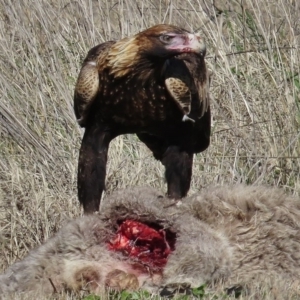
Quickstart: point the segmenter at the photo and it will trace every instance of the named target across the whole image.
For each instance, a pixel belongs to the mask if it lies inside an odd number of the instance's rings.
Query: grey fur
[[[199,286],[204,283],[215,284],[221,282],[226,284],[239,283],[245,284],[274,276],[290,283],[296,282],[300,275],[300,200],[287,195],[281,190],[273,188],[237,185],[229,187],[212,187],[185,199],[181,205],[175,204],[152,188],[134,188],[115,192],[102,203],[101,214],[81,217],[67,224],[52,238],[43,245],[31,251],[27,257],[8,268],[4,274],[0,275],[0,294],[41,290],[48,293],[67,288],[77,290],[84,287],[98,294],[103,290],[110,272],[116,269],[136,275],[139,287],[153,291],[164,285],[184,283],[193,286]],[[135,269],[131,261],[120,254],[109,251],[105,243],[112,237],[117,227],[117,220],[134,219],[144,222],[154,222],[177,233],[176,248],[170,255],[163,273],[149,273]]]

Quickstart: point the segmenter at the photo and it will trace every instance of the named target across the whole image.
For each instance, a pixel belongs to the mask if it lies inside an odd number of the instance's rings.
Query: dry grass
[[[122,38],[157,23],[171,23],[192,30],[200,28],[206,39],[208,48],[207,63],[213,74],[211,89],[212,99],[213,131],[210,149],[196,156],[192,186],[190,194],[209,184],[222,184],[235,182],[262,183],[284,187],[292,193],[300,193],[300,149],[299,145],[300,113],[300,53],[299,49],[300,33],[300,3],[296,0],[215,1],[215,6],[208,0],[146,0],[142,1],[124,0],[115,1],[105,0],[76,1],[64,0],[37,1],[23,0],[0,0],[0,135],[0,237],[1,245],[0,264],[3,269],[26,254],[31,248],[41,243],[60,227],[62,222],[81,213],[76,194],[76,166],[82,132],[76,123],[72,106],[72,97],[74,85],[82,59],[91,47],[106,40]],[[153,159],[151,153],[133,135],[119,137],[112,143],[109,155],[107,183],[107,194],[118,188],[133,185],[149,185],[165,190],[163,166]]]

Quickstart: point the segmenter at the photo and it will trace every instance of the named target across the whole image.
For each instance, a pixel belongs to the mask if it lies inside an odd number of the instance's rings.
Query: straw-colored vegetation
[[[0,181],[0,270],[27,254],[28,250],[41,243],[55,232],[63,222],[81,214],[76,192],[77,159],[82,132],[76,122],[72,105],[73,89],[81,63],[89,48],[104,41],[125,37],[157,23],[169,23],[180,26],[192,31],[200,29],[207,42],[207,64],[212,72],[211,97],[213,118],[211,144],[208,150],[198,155],[195,160],[191,194],[209,184],[223,184],[235,182],[262,183],[283,187],[292,193],[298,193],[300,186],[300,147],[299,143],[300,121],[300,53],[299,49],[300,33],[300,4],[298,0],[230,0],[186,0],[121,0],[117,1],[103,0],[42,0],[38,1],[22,0],[0,0]],[[150,152],[133,134],[115,139],[111,146],[109,154],[106,194],[118,188],[134,185],[149,185],[165,191],[164,170],[161,164],[155,161]],[[268,295],[268,290],[258,287],[256,292]],[[71,299],[73,295],[61,295],[62,299]]]

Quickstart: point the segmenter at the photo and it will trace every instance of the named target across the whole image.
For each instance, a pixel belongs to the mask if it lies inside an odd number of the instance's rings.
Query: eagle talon
[[[186,115],[184,115],[182,119],[183,122],[189,121],[193,123],[195,123],[195,120],[190,118]]]

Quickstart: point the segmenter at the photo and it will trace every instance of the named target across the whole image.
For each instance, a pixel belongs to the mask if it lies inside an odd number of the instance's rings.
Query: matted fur
[[[286,286],[290,286],[295,290],[299,289],[298,278],[300,278],[300,200],[287,195],[281,190],[273,188],[237,185],[228,187],[210,187],[193,196],[184,199],[183,204],[175,204],[154,189],[148,188],[134,188],[115,192],[104,201],[100,215],[90,215],[79,218],[67,224],[52,238],[43,245],[34,250],[23,260],[12,265],[4,274],[0,275],[0,294],[4,293],[41,290],[48,292],[67,288],[77,290],[84,287],[95,293],[100,293],[104,288],[112,271],[117,269],[136,276],[139,287],[153,291],[162,286],[173,284],[188,284],[192,286],[199,286],[204,283],[213,284],[223,283],[226,287],[234,284],[253,285],[265,281],[270,284],[273,280],[278,279]],[[177,239],[174,252],[170,256],[162,274],[146,272],[140,268],[136,269],[134,263],[120,254],[108,250],[105,242],[112,237],[117,227],[117,222],[126,219],[134,219],[143,222],[154,222],[176,233]]]

